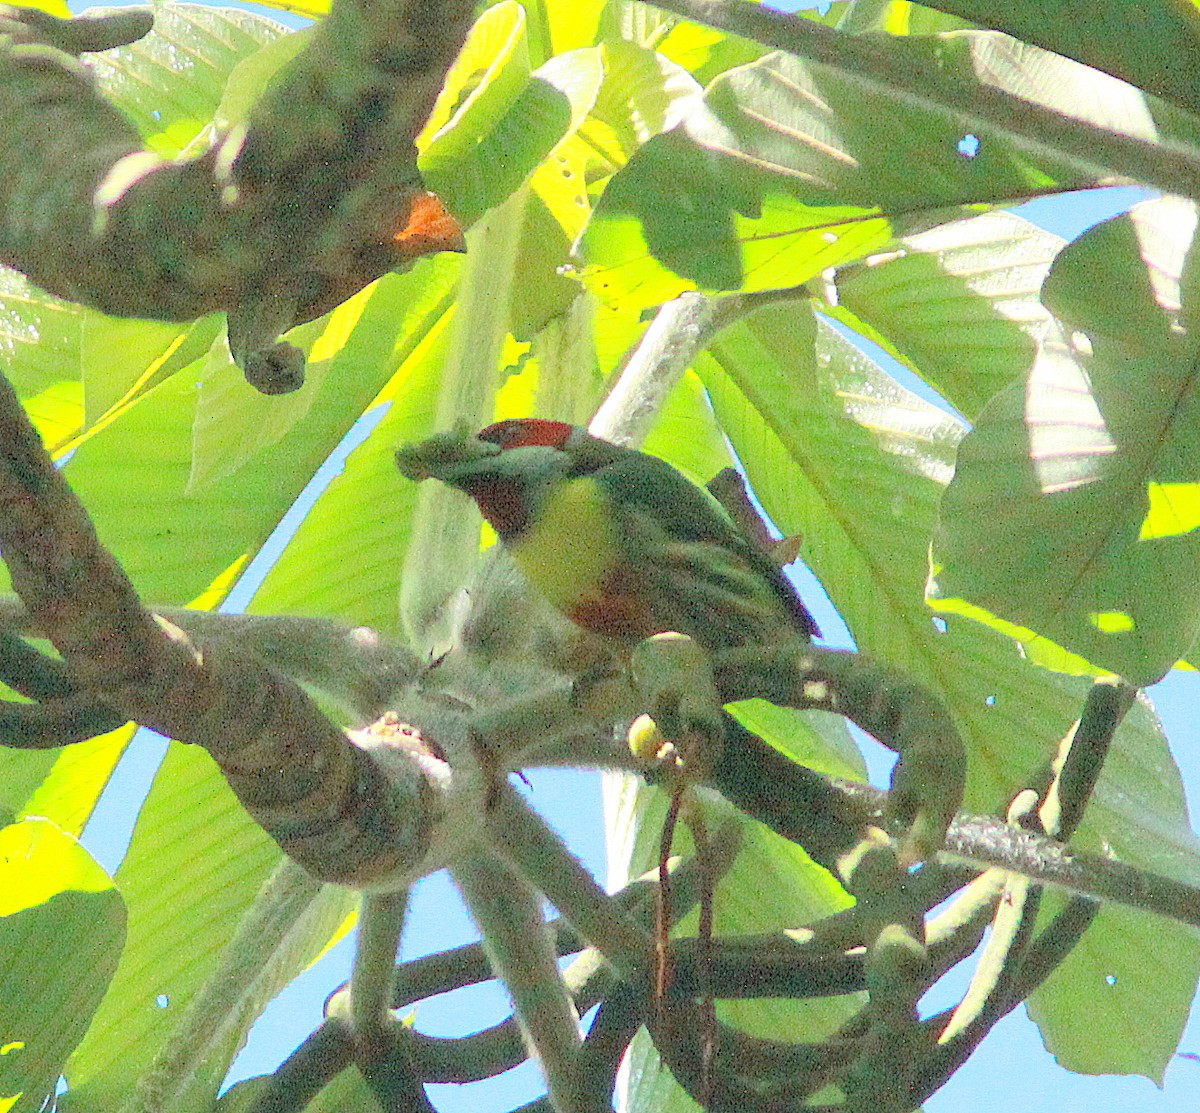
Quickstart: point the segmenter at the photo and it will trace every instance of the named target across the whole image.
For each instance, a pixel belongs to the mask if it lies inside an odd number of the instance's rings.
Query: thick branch
[[[194,647],[182,632],[144,611],[125,573],[98,540],[88,516],[46,454],[7,381],[0,378],[0,544],[15,587],[37,628],[45,633],[69,665],[83,695],[121,715],[183,741],[206,747],[249,812],[295,860],[323,879],[353,884],[410,873],[422,859],[434,834],[428,799],[445,781],[436,774],[446,763],[420,753],[420,732],[383,731],[361,737],[356,745],[326,718],[299,687],[254,659]],[[365,745],[382,755],[390,748],[415,757],[389,781]],[[465,728],[459,731],[462,767],[471,767]]]
[[[469,0],[443,0],[437,5],[409,0],[338,0],[304,52],[281,74],[255,108],[245,129],[221,138],[209,152],[194,160],[166,162],[146,151],[132,126],[97,94],[87,69],[66,53],[38,44],[0,43],[0,171],[0,260],[21,270],[50,292],[119,315],[186,320],[220,309],[231,311],[231,347],[244,368],[290,325],[324,313],[378,276],[432,250],[461,249],[461,232],[420,185],[413,143],[468,29],[473,7]]]

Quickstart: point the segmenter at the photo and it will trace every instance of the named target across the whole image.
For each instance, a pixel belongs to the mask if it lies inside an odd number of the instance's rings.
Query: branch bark
[[[320,879],[351,885],[394,884],[417,871],[437,840],[447,800],[458,792],[479,798],[485,785],[464,724],[433,713],[426,720],[440,741],[432,747],[420,728],[386,722],[351,737],[330,722],[296,683],[274,672],[255,657],[190,641],[182,630],[144,610],[126,574],[99,540],[87,514],[47,455],[9,383],[0,377],[0,548],[31,621],[59,650],[82,697],[180,741],[201,745],[212,755],[248,812],[293,858]],[[450,830],[453,840],[467,838],[470,832]]]
[[[220,309],[230,314],[230,347],[239,363],[269,393],[293,387],[294,349],[273,344],[280,332],[331,309],[372,280],[433,250],[462,250],[461,229],[419,182],[414,142],[467,32],[474,9],[470,1],[338,0],[310,43],[261,97],[246,126],[220,138],[199,159],[165,160],[145,150],[133,126],[98,94],[86,66],[52,43],[70,40],[70,29],[38,16],[33,27],[3,8],[22,35],[0,40],[0,176],[0,259],[51,292],[115,315],[186,321]]]

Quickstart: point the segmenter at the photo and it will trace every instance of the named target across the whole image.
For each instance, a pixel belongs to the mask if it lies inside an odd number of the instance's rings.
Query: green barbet
[[[817,624],[771,557],[746,538],[715,499],[661,459],[605,441],[567,423],[531,418],[502,421],[480,431],[470,452],[423,455],[416,466],[401,453],[401,468],[412,478],[435,477],[471,496],[529,582],[574,623],[600,634],[635,642],[667,630],[686,634],[710,649],[819,637]]]

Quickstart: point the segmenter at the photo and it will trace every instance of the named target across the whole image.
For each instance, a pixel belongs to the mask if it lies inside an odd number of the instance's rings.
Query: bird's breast
[[[602,613],[607,585],[622,563],[615,522],[604,491],[590,476],[561,481],[551,486],[522,531],[507,544],[518,565],[534,587],[557,608],[573,618],[579,610]],[[590,621],[582,624],[596,627]]]

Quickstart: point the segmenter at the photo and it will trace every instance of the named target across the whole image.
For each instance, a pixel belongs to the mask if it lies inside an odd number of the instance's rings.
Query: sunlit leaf
[[[1153,3],[1131,10],[1126,0],[1065,0],[1050,6],[1031,0],[926,0],[929,6],[951,12],[977,24],[992,27],[1113,74],[1194,111],[1200,108],[1200,23],[1194,3]]]
[[[121,952],[125,928],[125,908],[110,879],[76,840],[46,818],[30,818],[0,830],[0,952],[6,956],[0,972],[0,1102],[23,1095],[7,1107],[22,1113],[35,1113],[54,1092],[64,1061],[82,1037],[111,978]]]
[[[1026,374],[1034,359],[1037,342],[1052,324],[1039,296],[1045,276],[1065,241],[1008,212],[996,212],[951,222],[900,240],[895,249],[840,270],[836,278],[837,304],[829,312],[903,361],[961,412],[973,417],[998,390]]]
[[[967,809],[997,814],[1047,757],[1077,714],[1086,685],[1032,669],[1007,638],[963,619],[936,626],[922,600],[928,543],[961,428],[951,417],[904,390],[827,325],[806,323],[804,306],[761,311],[725,332],[698,365],[719,418],[765,508],[784,532],[804,535],[803,558],[817,573],[861,649],[920,678],[952,708],[968,749]],[[1115,916],[1093,926],[1079,975],[1080,1010],[1065,1002],[1040,1017],[1073,1056],[1102,1009],[1106,1024],[1139,1024],[1152,1028],[1130,1049],[1099,1040],[1087,1055],[1090,1070],[1102,1061],[1157,1077],[1164,1064],[1162,1049],[1177,1040],[1186,1014],[1178,1005],[1194,991],[1200,956],[1193,929],[1142,916]],[[1200,858],[1186,818],[1178,777],[1159,727],[1150,715],[1138,710],[1119,734],[1112,763],[1090,808],[1079,845],[1120,847],[1118,857],[1183,878],[1200,877]],[[1104,997],[1104,965],[1118,949],[1127,957],[1120,974],[1129,994]],[[1153,954],[1164,931],[1173,933],[1167,952],[1184,956],[1168,979]]]
[[[932,600],[948,614],[970,606],[1050,639],[1100,666],[1144,684],[1158,678],[1190,647],[1200,630],[1200,598],[1195,571],[1200,550],[1189,493],[1199,480],[1200,406],[1196,394],[1196,269],[1189,256],[1197,219],[1190,203],[1167,200],[1148,202],[1089,231],[1058,258],[1043,295],[1063,326],[1044,339],[1027,379],[1005,390],[986,408],[960,449],[956,476],[946,493],[933,550]]]
[[[707,90],[703,109],[693,112],[676,132],[650,142],[607,189],[581,245],[587,281],[603,297],[653,304],[686,289],[755,289],[790,286],[884,246],[895,230],[904,234],[945,218],[944,209],[970,201],[998,203],[1029,193],[1093,183],[1096,179],[1072,160],[1028,148],[991,129],[966,124],[959,113],[791,55],[774,54],[724,74]],[[1056,107],[1103,104],[1103,125],[1135,135],[1153,136],[1154,124],[1139,94],[1105,76],[1027,47],[1024,53],[997,36],[963,33],[919,39],[879,40],[878,49],[894,56],[894,64],[938,73],[955,86],[944,102],[969,106],[973,88],[990,97],[996,87]]]

